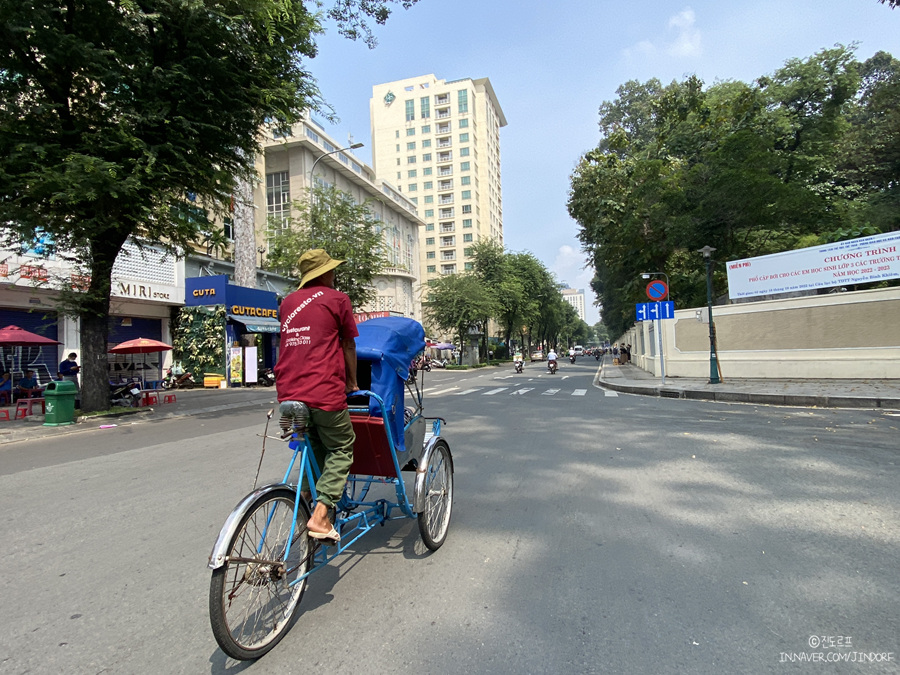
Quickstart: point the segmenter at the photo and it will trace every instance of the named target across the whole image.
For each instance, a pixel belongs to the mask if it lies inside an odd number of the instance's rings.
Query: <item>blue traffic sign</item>
[[[649,283],[646,288],[646,295],[650,300],[659,301],[665,300],[668,294],[668,286],[664,281],[658,280],[654,280]]]
[[[665,301],[667,302],[636,303],[636,320],[640,321],[664,319],[674,319],[674,301]]]

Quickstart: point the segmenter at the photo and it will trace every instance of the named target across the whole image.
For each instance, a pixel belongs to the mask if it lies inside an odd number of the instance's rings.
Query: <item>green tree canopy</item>
[[[44,234],[47,252],[76,260],[90,276],[89,288],[77,297],[82,339],[83,408],[94,411],[109,406],[105,354],[112,265],[127,238],[163,245],[179,252],[198,237],[197,224],[176,207],[191,193],[211,211],[227,206],[237,180],[253,174],[253,155],[258,151],[258,128],[269,119],[284,127],[298,119],[302,111],[319,103],[318,88],[303,63],[316,54],[315,35],[321,32],[317,4],[309,0],[29,0],[0,0],[0,215],[3,244],[15,246]],[[336,0],[331,11],[345,35],[368,37],[367,17],[383,23],[393,0]]]
[[[465,343],[465,339],[470,331],[482,329],[485,319],[494,315],[496,307],[495,301],[490,291],[478,277],[470,272],[441,276],[427,282],[428,295],[423,304],[426,320],[439,329],[455,335],[461,348]]]
[[[357,204],[345,193],[332,186],[315,188],[311,206],[309,200],[295,201],[292,208],[299,215],[277,225],[278,234],[268,256],[267,267],[300,280],[299,259],[305,251],[318,248],[326,250],[331,257],[347,261],[335,269],[335,286],[350,297],[353,308],[359,308],[375,299],[376,291],[372,284],[373,278],[383,271],[388,262],[379,225],[366,203]]]

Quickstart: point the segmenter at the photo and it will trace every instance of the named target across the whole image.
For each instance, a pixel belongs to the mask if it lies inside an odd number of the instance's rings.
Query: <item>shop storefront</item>
[[[230,386],[239,386],[257,383],[259,368],[272,368],[277,360],[277,354],[280,325],[278,318],[278,298],[275,292],[241,287],[229,284],[227,275],[188,278],[185,282],[185,316],[194,316],[193,308],[205,308],[206,326],[213,320],[221,327],[222,349],[216,349],[216,368],[202,371],[201,376],[211,372],[223,375]]]

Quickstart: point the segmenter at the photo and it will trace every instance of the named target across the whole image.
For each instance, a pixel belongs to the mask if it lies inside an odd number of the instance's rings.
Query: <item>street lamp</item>
[[[720,384],[718,372],[716,340],[712,309],[712,270],[711,266],[712,262],[711,255],[716,249],[707,245],[697,251],[703,255],[706,264],[707,280],[707,297],[710,347],[710,371],[709,384]]]
[[[310,205],[312,205],[314,181],[314,170],[319,161],[325,157],[330,155],[348,150],[358,149],[364,146],[363,142],[358,142],[346,147],[333,150],[322,154],[315,160],[310,171],[310,180],[309,184],[310,194]]]
[[[663,350],[662,325],[658,312],[657,314],[657,329],[658,345],[660,364],[661,383],[665,385],[665,370]],[[665,277],[666,293],[662,300],[666,300],[670,299],[670,290],[668,277],[665,273],[659,272],[645,272],[641,274],[642,279],[648,279],[652,276],[661,276]]]

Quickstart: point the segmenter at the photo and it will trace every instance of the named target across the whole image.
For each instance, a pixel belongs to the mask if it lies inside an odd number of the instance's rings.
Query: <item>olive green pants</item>
[[[355,435],[348,410],[333,412],[310,408],[310,418],[308,428],[308,435],[316,462],[322,473],[315,485],[318,500],[331,509],[342,495],[353,459],[353,447],[355,440]],[[309,491],[307,479],[304,475],[301,490]]]

